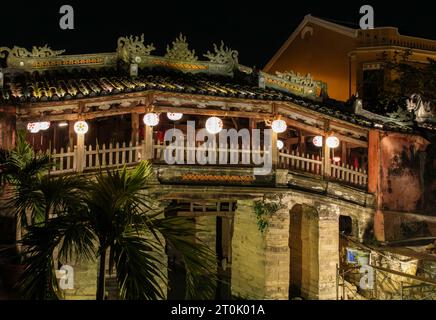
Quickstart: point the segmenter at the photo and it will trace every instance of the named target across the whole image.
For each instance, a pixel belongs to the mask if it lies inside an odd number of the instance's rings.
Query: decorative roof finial
[[[230,64],[237,65],[238,63],[238,51],[230,49],[230,48],[224,46],[224,42],[222,41],[221,41],[219,49],[216,44],[213,44],[214,49],[215,53],[210,53],[212,52],[208,51],[207,54],[202,55],[207,58],[212,62],[222,64]]]
[[[195,55],[195,50],[189,50],[188,45],[186,41],[186,37],[185,37],[180,33],[179,37],[174,41],[172,43],[172,47],[171,49],[168,45],[167,48],[167,52],[164,57],[173,60],[177,60],[189,62],[194,62],[198,60],[198,59]]]
[[[126,62],[131,62],[130,59],[134,59],[137,56],[145,55],[146,56],[150,55],[155,48],[153,44],[150,44],[146,46],[144,44],[144,34],[141,34],[141,37],[137,36],[133,37],[133,36],[120,37],[118,40],[118,44],[117,51],[120,58]]]
[[[64,50],[53,50],[47,45],[40,47],[33,46],[31,52],[24,48],[19,47],[15,46],[11,49],[4,47],[0,47],[0,58],[4,58],[5,56],[4,52],[9,52],[9,55],[19,58],[46,58],[55,57],[60,55],[66,51]]]

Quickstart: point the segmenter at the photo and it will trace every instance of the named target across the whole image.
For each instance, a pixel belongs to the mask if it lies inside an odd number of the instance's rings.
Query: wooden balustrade
[[[81,156],[77,146],[52,151],[51,156],[54,165],[49,169],[52,174],[88,171],[104,168],[136,164],[142,159],[150,159],[157,163],[165,163],[164,154],[166,146],[152,144],[150,148],[144,139],[143,142],[101,145],[84,147],[83,156]],[[308,154],[299,154],[295,151],[288,151],[284,150],[278,153],[277,166],[278,168],[304,172],[363,187],[367,185],[368,176],[365,170],[355,168],[346,164],[328,163],[329,172],[325,172],[324,159],[318,155]],[[216,150],[216,165],[223,165],[254,166],[263,164],[253,160],[256,156],[262,160],[266,153],[262,150],[241,149],[236,146],[227,147],[220,145]],[[200,149],[194,145],[189,145],[173,147],[173,157],[178,153],[182,162],[189,165],[203,165],[195,155]]]

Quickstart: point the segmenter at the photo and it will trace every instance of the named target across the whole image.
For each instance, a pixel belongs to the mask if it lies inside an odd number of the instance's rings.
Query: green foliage
[[[436,102],[436,61],[432,59],[428,59],[428,63],[425,64],[412,61],[412,50],[410,49],[402,53],[397,52],[390,58],[385,51],[380,58],[384,66],[384,85],[378,88],[376,94],[365,108],[371,111],[383,114],[389,113],[400,114],[406,109],[406,99],[414,93],[420,94],[422,98],[426,101]],[[363,85],[367,84],[376,83],[378,75],[375,73],[367,78]]]
[[[28,299],[56,299],[61,295],[55,275],[55,255],[60,264],[71,263],[73,259],[82,260],[99,259],[103,268],[99,268],[97,298],[104,299],[105,265],[108,264],[110,272],[115,268],[117,281],[120,289],[120,299],[157,299],[165,297],[162,284],[168,284],[166,258],[162,255],[167,245],[172,247],[182,258],[183,267],[186,271],[186,298],[201,298],[210,297],[214,292],[217,279],[213,271],[216,266],[216,258],[214,252],[192,236],[197,232],[186,218],[164,217],[159,203],[148,194],[149,181],[153,174],[152,166],[146,162],[142,162],[133,170],[126,169],[100,172],[93,178],[87,180],[79,176],[51,176],[47,174],[51,163],[48,155],[35,154],[30,145],[26,142],[24,132],[18,134],[16,148],[11,151],[4,150],[0,151],[0,169],[2,186],[11,184],[12,188],[3,188],[7,199],[6,208],[15,214],[27,231],[21,242],[23,249],[24,274],[16,286],[22,297]]]
[[[280,205],[278,203],[272,202],[268,202],[268,203],[261,201],[257,201],[256,203],[255,201],[254,209],[257,220],[258,228],[262,233],[267,229],[268,225],[268,217],[270,216],[278,210]]]
[[[185,218],[167,218],[162,216],[161,208],[147,192],[149,180],[153,172],[150,163],[143,162],[131,171],[126,169],[101,172],[94,179],[87,181],[81,180],[80,189],[74,177],[43,178],[38,197],[31,198],[43,212],[50,206],[50,212],[56,212],[49,219],[31,226],[23,241],[26,251],[26,271],[19,285],[24,297],[34,299],[55,298],[58,292],[54,276],[53,257],[57,249],[60,262],[67,263],[74,259],[99,259],[102,266],[98,271],[97,299],[104,299],[105,275],[103,271],[108,264],[110,272],[115,269],[121,299],[161,299],[165,297],[162,284],[167,284],[166,260],[162,254],[166,245],[170,245],[182,256],[184,267],[187,271],[187,298],[199,298],[208,296],[214,291],[216,279],[212,271],[216,263],[214,253],[203,244],[188,236],[196,233]]]

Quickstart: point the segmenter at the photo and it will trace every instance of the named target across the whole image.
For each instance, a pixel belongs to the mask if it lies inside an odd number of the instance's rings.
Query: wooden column
[[[277,140],[278,134],[273,131],[271,131],[272,133],[272,168],[274,169],[278,167],[279,157],[279,151],[277,147]]]
[[[330,149],[327,145],[326,140],[327,136],[323,136],[323,147],[322,145],[323,153],[323,176],[325,177],[329,177],[331,174],[331,153]]]
[[[133,145],[136,145],[139,139],[139,114],[137,113],[131,113],[131,141]]]
[[[76,134],[75,135],[74,128],[74,123],[77,121],[73,120],[75,121],[69,121],[68,131],[69,137],[69,146],[72,150],[74,146],[74,142]]]
[[[249,118],[249,130],[256,129],[257,127],[257,120],[252,118]]]
[[[303,130],[298,130],[299,140],[299,153],[300,155],[304,153],[306,153],[305,142],[305,137],[302,131]]]
[[[348,154],[348,146],[347,142],[344,142],[344,140],[341,144],[341,163],[344,164],[348,164],[348,158],[347,160]],[[350,164],[353,165],[353,163]]]
[[[152,160],[153,158],[153,128],[149,126],[145,126],[144,129],[144,139],[142,147],[142,159],[145,160]]]
[[[77,139],[76,158],[76,167],[78,172],[83,172],[83,170],[85,166],[85,135],[83,134],[77,134]]]

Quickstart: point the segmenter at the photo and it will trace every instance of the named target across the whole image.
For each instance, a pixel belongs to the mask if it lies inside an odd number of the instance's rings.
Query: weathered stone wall
[[[254,202],[249,200],[244,201],[238,201],[237,208],[234,219],[234,232],[232,242],[232,284],[231,288],[233,296],[250,299],[264,299],[266,296],[265,279],[266,275],[265,250],[266,247],[264,235],[258,229],[256,217],[254,213]]]
[[[339,261],[339,241],[338,208],[313,202],[313,206],[297,204],[297,201],[304,201],[297,196],[288,195],[278,200],[281,204],[279,210],[272,214],[268,220],[268,228],[263,234],[258,230],[253,201],[239,201],[234,224],[232,279],[232,294],[247,298],[270,299],[288,299],[291,285],[291,293],[298,289],[298,294],[307,299],[336,299],[336,265]]]
[[[70,289],[63,291],[65,300],[96,300],[97,277],[98,263],[97,259],[92,261],[78,261],[67,263],[74,268],[74,289]]]

